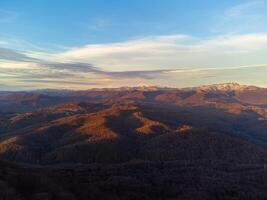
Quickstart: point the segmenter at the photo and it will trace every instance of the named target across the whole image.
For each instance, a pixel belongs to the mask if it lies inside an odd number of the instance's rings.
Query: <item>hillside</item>
[[[58,92],[39,91],[35,94],[4,93],[0,99],[0,106],[6,107],[0,113],[0,158],[2,162],[0,169],[0,189],[11,199],[139,199],[253,199],[265,199],[267,186],[266,180],[267,144],[267,111],[265,97],[266,89],[230,83],[224,84],[183,89],[150,87],[134,88],[106,89],[97,90]]]

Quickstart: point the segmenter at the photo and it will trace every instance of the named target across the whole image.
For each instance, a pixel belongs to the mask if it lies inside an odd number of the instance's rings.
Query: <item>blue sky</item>
[[[239,82],[245,84],[253,84],[267,87],[267,82],[263,75],[266,71],[267,57],[267,0],[254,0],[246,1],[242,0],[224,1],[200,0],[137,0],[133,1],[119,0],[78,0],[74,1],[58,0],[0,0],[0,90],[9,89],[57,88],[84,89],[95,87],[108,87],[133,86],[142,84],[181,87],[222,82]]]
[[[210,28],[214,22],[214,18],[228,8],[242,2],[243,1],[229,1],[197,0],[182,1],[170,0],[137,0],[133,1],[117,0],[80,0],[76,1],[54,0],[2,0],[0,3],[0,8],[9,12],[15,16],[10,18],[10,23],[3,24],[2,34],[11,35],[22,38],[25,40],[42,45],[46,45],[52,43],[69,46],[84,45],[90,43],[101,43],[122,41],[131,38],[142,37],[154,35],[164,35],[180,33],[201,36],[209,35],[213,32]]]

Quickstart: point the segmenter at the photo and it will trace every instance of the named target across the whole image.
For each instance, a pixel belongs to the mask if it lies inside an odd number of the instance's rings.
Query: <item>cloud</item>
[[[0,60],[3,59],[3,60],[20,61],[37,61],[37,59],[33,58],[30,57],[22,53],[9,49],[4,48],[0,48]]]
[[[40,66],[53,69],[60,70],[66,70],[70,72],[87,73],[91,73],[102,76],[106,76],[110,78],[119,78],[124,79],[131,78],[135,78],[152,79],[157,78],[164,75],[164,73],[168,72],[170,70],[153,70],[133,71],[119,71],[113,72],[109,71],[105,71],[86,63],[40,63]]]
[[[147,70],[194,67],[232,66],[267,63],[267,33],[258,33],[256,34],[246,34],[242,35],[238,34],[228,35],[222,35],[205,38],[199,38],[183,35],[157,36],[133,40],[117,43],[108,44],[88,45],[81,47],[73,48],[67,51],[58,54],[57,57],[61,59],[83,62],[89,62],[107,71],[144,71],[144,67]]]
[[[184,69],[172,70],[168,70],[168,72],[173,73],[180,73],[201,72],[206,71],[210,72],[217,71],[217,72],[228,71],[240,70],[247,69],[256,69],[254,70],[261,68],[266,68],[267,70],[267,64],[265,65],[252,65],[242,66],[226,67],[223,68],[219,67],[204,68],[200,68]]]
[[[176,86],[180,84],[194,84],[201,77],[207,81],[212,80],[216,81],[216,77],[223,77],[228,81],[229,77],[239,77],[241,80],[250,78],[243,73],[241,79],[237,72],[242,71],[251,72],[251,69],[261,72],[267,62],[267,32],[252,34],[235,34],[221,35],[204,38],[199,38],[187,35],[180,35],[154,36],[114,43],[104,44],[93,44],[67,49],[60,52],[32,50],[22,51],[16,51],[12,49],[4,48],[0,48],[0,69],[1,79],[5,80],[5,84],[16,81],[21,84],[37,83],[32,87],[45,87],[45,83],[47,83],[46,87],[52,87],[54,82],[54,87],[71,87],[80,85],[81,87],[102,86],[120,86],[125,85],[132,86],[140,83],[144,83],[158,85]],[[255,75],[262,80],[264,79],[259,75]],[[84,84],[88,82],[94,85]],[[234,71],[234,75],[229,74]],[[228,77],[224,75],[228,73]]]
[[[60,54],[57,56],[73,59],[79,59],[85,60],[99,58],[106,56],[106,57],[113,56],[119,56],[121,55],[126,57],[124,58],[128,58],[132,56],[148,56],[146,55],[161,53],[167,49],[174,47],[179,44],[179,42],[183,43],[185,41],[189,38],[189,36],[183,35],[171,35],[169,36],[160,36],[148,37],[140,39],[126,41],[122,42],[105,44],[99,44],[87,45],[83,47],[74,48]]]
[[[124,75],[133,78],[133,74],[142,75],[142,72],[160,70],[164,70],[182,68],[196,68],[240,66],[244,65],[261,64],[267,63],[267,33],[258,33],[256,34],[221,35],[204,38],[197,38],[192,36],[182,35],[155,36],[115,43],[87,45],[82,47],[76,47],[60,52],[46,52],[34,51],[18,52],[8,49],[0,49],[0,59],[7,59],[15,61],[20,61],[36,63],[41,67],[59,70],[66,70],[74,72],[87,73],[95,73],[112,76]]]
[[[55,78],[59,77],[63,78],[68,76],[72,76],[73,77],[78,74],[88,73],[92,73],[96,75],[105,76],[112,78],[138,78],[151,79],[159,77],[165,75],[163,74],[167,72],[170,70],[154,70],[132,71],[118,71],[114,72],[110,71],[106,71],[99,68],[93,66],[93,65],[85,63],[56,63],[51,63],[43,61],[39,61],[35,63],[37,67],[55,70],[58,74]],[[50,72],[52,76],[54,78],[54,74]]]
[[[149,70],[145,71],[131,71],[113,72],[105,72],[103,71],[98,73],[101,74],[106,75],[112,78],[122,78],[126,79],[133,78],[152,79],[156,79],[165,75],[167,75],[165,74],[171,71],[169,70]]]
[[[244,2],[246,3],[239,4],[228,9],[224,12],[225,17],[232,18],[236,18],[245,17],[243,16],[254,8],[257,8],[258,5],[262,4],[262,1],[250,1],[248,2]]]
[[[73,72],[99,72],[99,69],[95,67],[90,64],[84,63],[64,63],[56,62],[52,63],[46,62],[43,61],[38,63],[40,67],[51,68],[49,69],[63,70],[67,70]]]
[[[71,81],[57,80],[53,80],[45,79],[41,80],[33,79],[23,79],[24,82],[29,83],[43,83],[45,84],[50,83],[55,84],[59,84],[63,85],[61,84],[74,85],[100,85],[102,84],[98,82],[82,81]]]
[[[219,16],[215,17],[214,25],[211,27],[213,32],[222,34],[223,33],[240,33],[244,34],[247,33],[266,32],[267,30],[266,26],[267,20],[267,15],[266,11],[267,7],[267,2],[263,0],[251,0],[249,1],[235,5],[225,10],[222,14],[218,14],[218,15]]]

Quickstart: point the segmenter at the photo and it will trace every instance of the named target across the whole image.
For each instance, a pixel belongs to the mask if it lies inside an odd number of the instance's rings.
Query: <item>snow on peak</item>
[[[216,84],[207,86],[203,86],[199,87],[200,90],[211,91],[230,91],[243,90],[248,88],[248,86],[237,84],[239,83],[223,83],[221,84]]]

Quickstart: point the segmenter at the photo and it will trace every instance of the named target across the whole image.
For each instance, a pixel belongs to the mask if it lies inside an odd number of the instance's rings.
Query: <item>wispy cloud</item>
[[[251,13],[249,12],[255,8],[256,8],[260,5],[262,5],[263,1],[260,1],[255,0],[247,2],[240,4],[239,4],[228,9],[224,12],[224,16],[230,18],[241,18],[245,16],[246,14]]]
[[[227,9],[222,13],[215,17],[214,25],[212,27],[212,31],[216,33],[242,33],[263,32],[267,31],[266,25],[267,21],[267,15],[266,11],[267,7],[267,2],[263,0],[252,0],[239,4],[236,5]]]
[[[267,45],[267,33],[261,33],[259,34],[229,35],[223,35],[206,38],[199,38],[183,35],[177,35],[150,37],[118,43],[93,45],[87,45],[83,47],[71,49],[56,56],[58,58],[82,62],[89,62],[108,71],[130,71],[143,71],[144,67],[146,70],[163,69],[193,67],[231,66],[266,63]]]
[[[16,51],[9,49],[4,48],[0,48],[0,59],[4,60],[19,61],[37,61],[38,59],[30,57],[25,54],[21,52]]]
[[[76,88],[79,86],[84,88],[93,87],[108,86],[135,85],[141,82],[150,84],[176,86],[183,84],[193,85],[200,81],[195,77],[202,77],[204,81],[209,81],[224,77],[224,80],[228,80],[227,76],[235,76],[239,80],[247,78],[248,74],[237,74],[241,71],[251,72],[249,70],[261,71],[266,68],[267,59],[267,33],[258,33],[256,34],[232,35],[222,35],[205,38],[198,38],[186,35],[181,35],[155,36],[121,42],[117,43],[88,45],[80,47],[71,48],[60,52],[31,50],[21,51],[5,48],[0,48],[0,69],[1,77],[5,84],[16,81],[21,84],[37,83],[33,87],[50,87],[54,86]],[[231,71],[235,75],[229,75]],[[206,82],[200,82],[200,84],[206,84]]]

